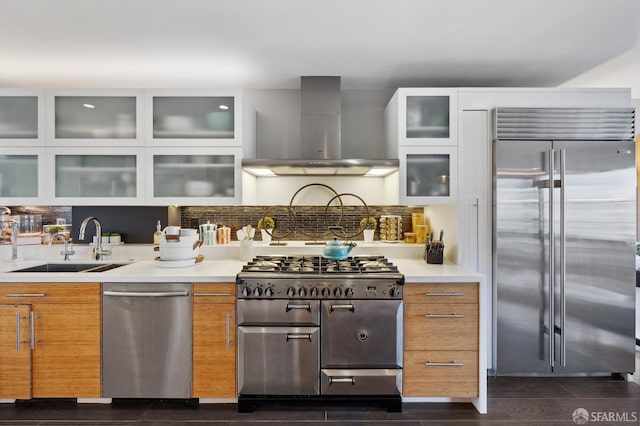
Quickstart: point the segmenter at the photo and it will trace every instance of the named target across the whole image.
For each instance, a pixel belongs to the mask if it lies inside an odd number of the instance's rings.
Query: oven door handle
[[[329,385],[333,384],[334,383],[350,383],[351,385],[355,385],[355,377],[351,376],[347,377],[337,377],[329,376],[328,379]]]
[[[308,333],[306,334],[295,334],[287,333],[286,337],[286,341],[293,340],[307,340],[312,341],[312,335]]]
[[[291,304],[287,303],[286,308],[286,312],[296,309],[303,309],[308,311],[311,312],[311,304]]]
[[[355,311],[355,305],[351,303],[352,304],[339,304],[333,305],[335,304],[330,304],[330,312],[332,312],[335,310],[344,310]]]

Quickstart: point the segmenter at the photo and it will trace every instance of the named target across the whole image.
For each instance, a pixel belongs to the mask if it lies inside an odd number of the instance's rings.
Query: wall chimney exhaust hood
[[[396,159],[342,159],[341,154],[341,116],[340,77],[310,77],[302,76],[301,81],[301,136],[300,145],[301,159],[243,159],[242,166],[244,170],[256,176],[342,176],[346,175],[371,176],[385,176],[397,170],[400,162]]]

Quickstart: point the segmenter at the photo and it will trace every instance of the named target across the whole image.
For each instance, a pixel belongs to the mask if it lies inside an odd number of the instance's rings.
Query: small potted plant
[[[112,244],[120,244],[121,242],[121,236],[120,234],[116,232],[113,232],[109,234],[109,242]]]
[[[260,219],[257,226],[261,233],[262,241],[268,244],[271,242],[272,235],[266,230],[272,230],[275,226],[275,222],[272,218],[268,216],[264,216],[264,217]]]
[[[377,225],[377,221],[374,217],[368,216],[370,217],[363,217],[360,222],[360,228],[363,229],[364,241],[367,242],[373,242],[374,233]]]

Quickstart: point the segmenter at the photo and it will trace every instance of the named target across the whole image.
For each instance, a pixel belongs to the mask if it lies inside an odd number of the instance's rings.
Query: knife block
[[[431,253],[427,252],[427,259],[426,259],[428,264],[443,264],[443,252],[442,251],[435,253]]]

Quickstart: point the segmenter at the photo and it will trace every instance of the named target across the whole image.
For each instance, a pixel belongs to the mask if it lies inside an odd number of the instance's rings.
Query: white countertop
[[[63,263],[59,246],[50,247],[44,246],[20,247],[19,254],[25,258],[16,262],[4,260],[0,263],[0,283],[33,282],[171,282],[235,282],[236,275],[247,261],[239,259],[239,248],[237,243],[228,246],[216,247],[202,247],[200,253],[206,257],[203,262],[191,266],[176,268],[157,267],[153,261],[154,253],[151,245],[134,245],[114,247],[113,256],[100,263],[129,263],[128,265],[103,272],[41,273],[12,273],[7,271],[38,265],[47,262]],[[418,282],[480,282],[485,279],[482,275],[451,264],[437,265],[427,264],[421,257],[421,248],[415,245],[375,243],[360,244],[350,255],[362,255],[367,254],[384,255],[390,259],[404,276],[407,283]],[[275,247],[256,242],[253,254],[321,254],[322,246],[306,246],[300,242],[293,242],[283,247]],[[91,263],[90,247],[85,245],[75,245],[76,254],[71,261],[75,263]],[[2,246],[0,252],[0,259],[11,259],[10,247]]]

